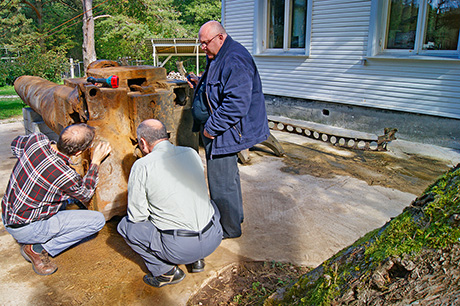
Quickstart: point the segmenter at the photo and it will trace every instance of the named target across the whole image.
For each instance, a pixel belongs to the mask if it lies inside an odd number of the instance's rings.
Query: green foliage
[[[0,62],[0,86],[12,85],[15,79],[23,74],[23,70],[21,68],[17,63],[18,62]]]
[[[458,241],[460,237],[460,228],[453,225],[451,218],[455,215],[460,213],[460,193],[459,189],[460,181],[460,168],[447,173],[425,191],[423,195],[433,195],[434,200],[430,202],[422,208],[417,208],[407,209],[390,223],[388,227],[381,234],[366,250],[366,255],[380,261],[391,256],[400,256],[403,254],[414,254],[419,252],[423,248],[433,248],[435,249],[444,248]],[[419,213],[416,220],[414,217],[414,210]]]
[[[31,74],[41,76],[54,81],[59,78],[62,70],[62,56],[82,60],[82,16],[78,16],[83,13],[81,0],[64,0],[58,1],[36,0],[23,1],[19,0],[10,0],[0,6],[0,25],[2,32],[0,43],[3,48],[7,47],[10,56],[21,54],[20,62],[0,62],[0,85],[11,84],[14,78],[22,74]],[[95,47],[99,59],[119,60],[128,58],[140,60],[147,64],[153,64],[148,38],[197,37],[199,28],[207,20],[220,20],[221,1],[217,0],[121,0],[113,1],[93,0],[93,15],[95,19]],[[182,57],[170,60],[165,68],[176,71],[175,60],[182,60],[187,71],[196,71],[195,57]],[[204,57],[200,57],[201,69],[205,68]],[[57,58],[53,59],[54,54]]]
[[[285,298],[279,305],[313,305],[324,306],[329,305],[335,296],[340,293],[340,287],[344,281],[339,274],[340,272],[337,263],[329,265],[323,263],[323,276],[313,281],[307,276],[301,277],[298,282],[291,287],[288,294],[285,295]],[[270,305],[278,305],[275,301],[271,301]]]
[[[100,58],[116,60],[121,57],[130,57],[140,59],[151,57],[151,55],[146,47],[145,42],[148,37],[151,37],[151,33],[147,25],[143,24],[139,24],[134,20],[125,16],[116,16],[111,18],[107,18],[97,23],[95,33],[96,37],[100,37],[96,42],[96,52]]]
[[[43,24],[40,32],[43,37],[44,44],[47,50],[51,50],[57,47],[67,51],[67,57],[81,57],[82,42],[83,38],[81,22],[82,17],[72,19],[77,15],[82,13],[82,4],[81,0],[67,0],[65,1],[47,1],[44,9]],[[62,24],[63,26],[56,28]]]
[[[17,39],[31,31],[29,30],[33,21],[25,17],[23,8],[20,4],[21,0],[12,0],[8,2],[8,5],[0,5],[0,28],[2,29],[0,37],[0,43],[2,47],[6,46],[12,49],[16,43],[21,39]]]
[[[68,62],[64,50],[44,50],[38,46],[34,46],[27,52],[23,52],[14,62],[4,63],[0,63],[0,86],[12,85],[16,78],[22,75],[29,75],[38,76],[54,82],[61,82],[61,73],[67,69]]]
[[[184,56],[173,56],[164,66],[164,67],[168,72],[173,71],[177,71],[177,68],[176,61],[182,61],[185,69],[188,72],[192,72],[196,74],[196,57]],[[204,56],[200,56],[199,59],[199,73],[200,73],[205,70],[204,69],[206,65],[206,59]],[[160,57],[160,61],[165,59],[167,57]]]
[[[212,20],[221,21],[221,1],[217,0],[204,0],[200,1],[196,0],[175,0],[174,4],[182,14],[182,19],[185,23],[184,25],[192,37],[197,37],[199,29],[201,25],[208,21]]]

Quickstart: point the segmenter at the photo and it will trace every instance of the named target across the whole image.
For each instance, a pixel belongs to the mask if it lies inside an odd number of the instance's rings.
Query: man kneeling
[[[70,247],[101,230],[105,223],[104,215],[100,212],[87,210],[64,210],[69,200],[88,203],[94,195],[98,180],[98,172],[101,163],[110,152],[111,148],[107,142],[100,142],[93,151],[92,161],[86,174],[83,178],[71,167],[71,161],[70,157],[79,155],[84,151],[89,148],[95,136],[95,129],[83,123],[67,126],[61,133],[57,143],[51,141],[43,134],[37,133],[26,136],[19,136],[14,139],[11,145],[12,153],[18,160],[13,170],[4,196],[2,200],[2,219],[6,229],[21,245],[20,252],[26,260],[32,263],[33,270],[40,275],[48,275],[54,273],[57,269],[56,264],[50,260],[48,255],[55,256]]]
[[[200,272],[204,270],[204,258],[212,253],[219,245],[222,239],[222,229],[219,221],[220,217],[218,209],[212,203],[209,198],[204,175],[204,168],[197,152],[191,148],[175,146],[168,141],[168,136],[165,126],[159,121],[152,118],[141,123],[137,129],[138,143],[144,157],[136,161],[131,170],[128,183],[128,201],[127,216],[122,219],[118,226],[118,231],[124,238],[129,246],[142,257],[150,273],[144,276],[144,282],[155,287],[178,283],[186,276],[177,264],[192,264],[192,272]]]

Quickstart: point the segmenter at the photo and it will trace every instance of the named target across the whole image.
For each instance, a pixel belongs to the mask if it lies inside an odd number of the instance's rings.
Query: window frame
[[[310,50],[311,26],[312,4],[312,0],[307,0],[307,5],[305,35],[305,48],[289,48],[292,20],[292,14],[293,0],[285,0],[285,5],[284,16],[285,20],[284,24],[283,43],[283,48],[268,48],[269,30],[268,31],[269,23],[269,0],[256,0],[255,15],[256,19],[254,33],[254,45],[255,55],[282,56],[310,56]]]
[[[450,58],[456,59],[460,58],[460,30],[459,33],[459,39],[457,47],[457,50],[423,50],[423,44],[424,36],[428,20],[428,0],[419,0],[420,4],[417,21],[416,36],[415,35],[414,49],[386,49],[387,44],[389,23],[390,0],[373,0],[371,7],[371,12],[370,27],[368,47],[368,57],[378,57],[415,58]]]

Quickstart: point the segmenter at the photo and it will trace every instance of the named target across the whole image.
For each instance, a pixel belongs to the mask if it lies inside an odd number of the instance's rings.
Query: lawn
[[[19,97],[15,98],[8,98],[4,96],[8,96],[17,95],[14,90],[13,86],[8,86],[4,87],[0,87],[0,120],[7,119],[13,117],[22,116],[22,108],[26,106]]]
[[[17,95],[16,91],[15,91],[13,86],[7,86],[3,87],[0,87],[0,96],[4,96]]]

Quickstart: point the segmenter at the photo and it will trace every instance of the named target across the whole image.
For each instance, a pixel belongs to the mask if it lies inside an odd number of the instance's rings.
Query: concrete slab
[[[308,121],[298,120],[292,119],[282,116],[268,116],[269,121],[281,122],[287,125],[298,126],[307,129],[311,132],[317,131],[318,132],[325,133],[332,136],[341,137],[361,139],[373,141],[377,141],[378,137],[376,134],[368,133],[346,129]]]
[[[250,165],[240,166],[245,214],[242,237],[223,241],[220,247],[206,259],[207,266],[204,272],[196,274],[187,273],[186,278],[179,284],[158,289],[144,284],[142,278],[146,271],[141,260],[124,242],[116,231],[117,220],[111,220],[95,238],[66,251],[55,258],[60,270],[51,276],[43,277],[36,275],[19,253],[19,247],[0,224],[0,263],[3,268],[0,274],[0,305],[185,305],[189,297],[223,269],[231,263],[248,260],[262,260],[287,262],[314,267],[371,230],[380,227],[392,217],[397,215],[440,174],[448,167],[460,162],[460,151],[399,141],[391,142],[390,152],[363,152],[335,147],[330,144],[293,134],[272,131],[287,152],[286,157],[276,157],[263,146],[257,146],[251,153]],[[11,170],[15,162],[10,153],[9,145],[14,136],[25,133],[21,121],[0,124],[0,196],[3,196]]]

